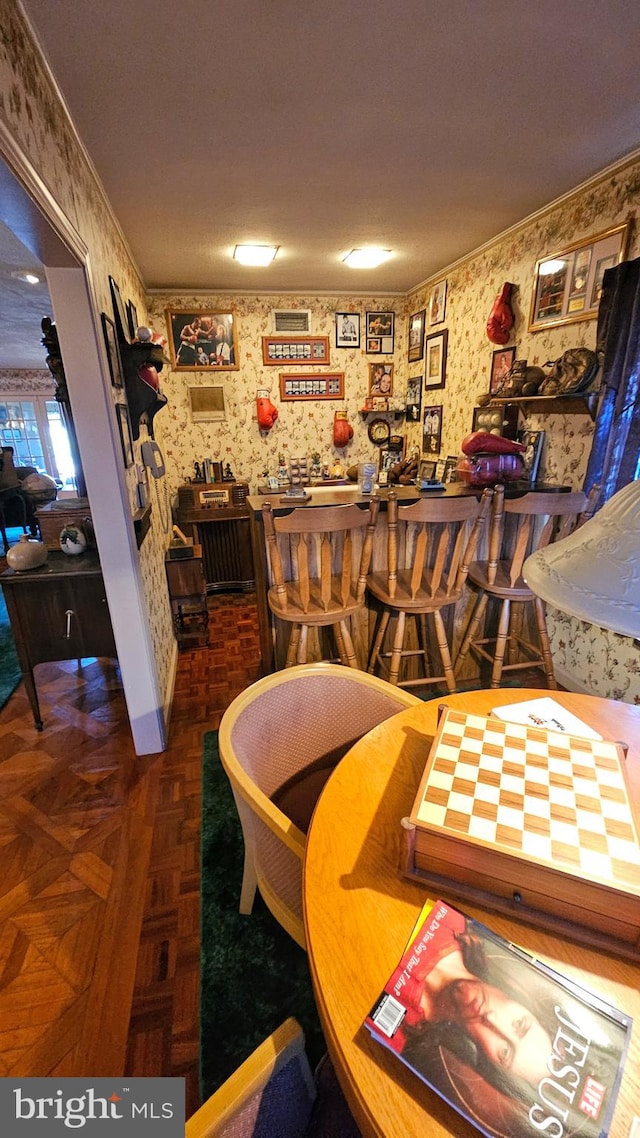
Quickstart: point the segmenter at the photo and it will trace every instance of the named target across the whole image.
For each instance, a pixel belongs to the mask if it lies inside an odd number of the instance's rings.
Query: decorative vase
[[[66,554],[72,556],[82,554],[87,549],[87,540],[82,530],[76,526],[69,525],[64,527],[60,534],[59,542],[61,550]]]
[[[9,548],[6,555],[6,561],[10,568],[16,571],[24,571],[39,567],[46,561],[48,553],[47,547],[42,541],[30,539],[28,534],[22,534],[17,544]]]

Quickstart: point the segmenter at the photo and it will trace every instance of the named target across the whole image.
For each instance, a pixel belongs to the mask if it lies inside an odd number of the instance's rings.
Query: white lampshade
[[[640,638],[640,481],[634,481],[619,491],[588,521],[570,536],[532,554],[524,563],[523,576],[530,589],[545,601],[559,610],[598,626],[629,637]]]

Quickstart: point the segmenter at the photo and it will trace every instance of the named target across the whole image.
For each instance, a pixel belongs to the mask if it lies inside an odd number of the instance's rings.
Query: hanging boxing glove
[[[515,285],[506,282],[503,286],[501,291],[495,300],[487,322],[486,330],[489,340],[493,343],[504,346],[508,342],[515,320],[511,304],[511,297]]]
[[[259,391],[256,399],[258,424],[260,429],[265,432],[270,430],[273,426],[278,417],[278,410],[272,402],[267,391]]]
[[[334,416],[333,435],[333,443],[336,448],[342,448],[346,447],[353,437],[353,427],[347,422],[347,412],[343,411],[336,411]]]

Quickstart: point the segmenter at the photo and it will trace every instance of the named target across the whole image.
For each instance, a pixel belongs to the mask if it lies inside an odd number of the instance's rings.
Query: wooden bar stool
[[[529,589],[522,577],[522,564],[532,552],[566,536],[592,515],[600,491],[596,486],[588,498],[583,492],[556,493],[530,492],[519,498],[504,499],[504,487],[496,486],[494,493],[488,547],[488,560],[471,562],[468,572],[468,582],[478,593],[456,660],[455,670],[458,675],[469,652],[492,664],[491,688],[499,688],[504,671],[531,668],[542,668],[549,688],[557,689],[546,623],[544,602]],[[478,636],[489,598],[495,598],[500,606],[496,636]],[[537,646],[523,634],[525,605],[532,605],[538,640]]]
[[[286,515],[274,517],[270,501],[263,505],[263,515],[267,552],[273,584],[268,593],[268,604],[274,616],[292,625],[285,667],[308,662],[308,628],[331,628],[334,634],[339,660],[343,664],[357,669],[358,665],[348,619],[364,605],[366,579],[371,560],[374,531],[379,509],[379,498],[373,495],[366,510],[355,504],[310,508],[296,508]],[[361,551],[358,558],[355,539],[358,534],[362,540]],[[277,538],[285,539],[283,546]]]
[[[369,573],[366,589],[381,607],[372,643],[367,670],[373,675],[380,666],[390,683],[405,688],[444,681],[449,692],[456,691],[456,683],[442,610],[455,604],[460,598],[466,578],[468,563],[475,554],[478,538],[489,509],[492,491],[486,488],[480,501],[475,497],[426,498],[410,505],[399,507],[396,494],[391,490],[388,502],[388,547],[387,570]],[[423,667],[423,674],[415,677],[400,677],[403,658],[415,658]],[[407,616],[416,617],[418,647],[409,647],[406,642]],[[427,618],[431,619],[439,661],[434,673],[430,659],[429,631]]]

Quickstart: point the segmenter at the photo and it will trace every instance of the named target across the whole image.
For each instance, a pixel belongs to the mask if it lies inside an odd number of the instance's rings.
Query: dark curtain
[[[587,494],[595,484],[601,487],[600,506],[617,491],[637,477],[640,452],[640,258],[619,264],[605,272],[598,317],[597,349],[602,361],[602,384],[593,442],[584,487]]]

